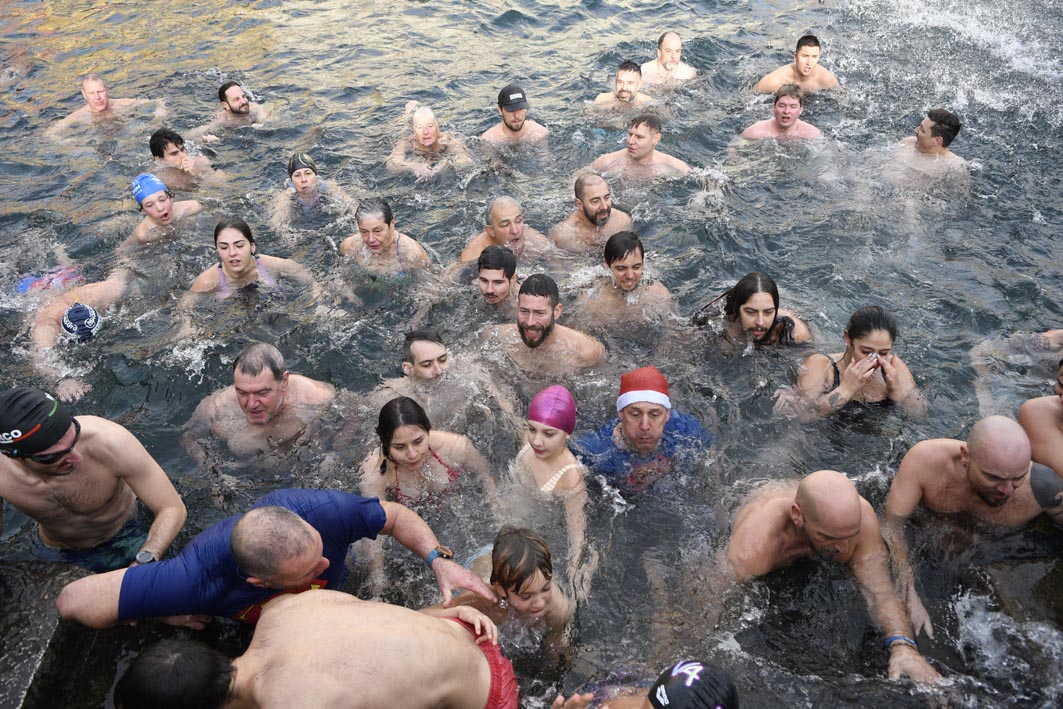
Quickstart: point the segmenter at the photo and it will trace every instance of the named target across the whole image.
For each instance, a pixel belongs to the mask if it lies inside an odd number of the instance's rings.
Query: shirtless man
[[[1057,475],[1063,477],[1063,358],[1059,362],[1054,395],[1032,399],[1022,404],[1019,411],[1019,422],[1029,436],[1032,450],[1032,460],[1053,469]]]
[[[266,105],[250,101],[241,86],[236,81],[229,81],[220,86],[217,93],[221,106],[219,111],[211,121],[190,131],[190,138],[202,140],[204,142],[213,142],[218,140],[218,136],[213,133],[221,128],[235,128],[249,125],[256,127],[271,118],[271,109]]]
[[[169,226],[186,217],[202,212],[202,205],[196,200],[173,201],[173,194],[162,181],[152,174],[142,173],[132,181],[132,193],[140,211],[145,215],[143,220],[138,224],[130,238],[126,240],[125,245],[136,243],[146,244],[162,237],[162,227]]]
[[[516,257],[508,247],[492,245],[483,250],[477,260],[477,285],[486,306],[493,311],[506,313],[511,317],[516,314],[517,286]]]
[[[919,682],[936,681],[940,676],[918,651],[907,616],[890,579],[888,553],[880,533],[878,520],[870,504],[858,494],[854,485],[843,473],[820,469],[799,482],[773,481],[755,490],[735,515],[730,539],[724,555],[738,581],[746,582],[792,563],[799,558],[811,556],[847,564],[860,587],[873,620],[884,633],[889,654],[889,678],[896,679],[906,675]]]
[[[151,103],[156,103],[154,118],[161,121],[168,114],[164,102],[160,99],[110,99],[108,87],[98,74],[88,74],[81,81],[81,92],[86,104],[55,123],[46,131],[46,135],[53,139],[60,139],[68,129],[77,124],[85,124],[100,119],[111,119],[135,106]]]
[[[923,628],[932,639],[933,626],[915,588],[914,572],[908,560],[904,523],[921,503],[934,512],[951,515],[968,514],[986,522],[1009,527],[1021,527],[1045,511],[1058,524],[1063,524],[1063,480],[1048,467],[1032,463],[1030,442],[1022,427],[1012,419],[1002,416],[991,416],[980,420],[971,428],[966,442],[950,439],[932,439],[919,442],[905,455],[893,480],[886,500],[883,533],[890,547],[898,589],[906,601],[911,620],[917,634]]]
[[[914,129],[915,135],[907,137],[899,143],[895,158],[895,167],[903,169],[906,177],[913,175],[921,176],[933,182],[944,180],[953,181],[965,190],[969,188],[969,172],[965,161],[948,149],[962,127],[959,117],[946,109],[936,108],[928,111],[926,116]]]
[[[431,268],[431,261],[426,251],[416,240],[399,232],[390,206],[385,200],[373,198],[361,201],[355,212],[355,219],[358,226],[358,232],[344,240],[340,246],[340,254],[347,257],[359,266],[372,273],[380,275],[394,275],[416,270]]]
[[[643,108],[652,102],[652,98],[639,90],[642,82],[641,69],[637,63],[628,60],[621,63],[617,68],[615,82],[615,90],[599,94],[593,101],[593,105],[609,109],[620,110],[638,109]]]
[[[549,133],[549,129],[526,116],[529,105],[524,89],[516,85],[508,85],[498,93],[498,110],[501,117],[500,123],[484,132],[480,138],[485,141],[495,143],[538,142],[546,139]]]
[[[754,87],[754,91],[760,93],[773,93],[785,84],[796,84],[807,93],[839,87],[838,79],[828,70],[819,65],[821,51],[820,42],[815,35],[805,35],[798,40],[793,63],[776,69],[761,79]]]
[[[39,558],[77,564],[97,572],[153,562],[163,556],[183,525],[187,509],[166,474],[131,433],[116,423],[96,416],[73,417],[55,398],[40,390],[20,386],[0,394],[0,497],[38,523],[39,543],[36,550]],[[146,521],[140,519],[138,497],[155,516],[145,535]]]
[[[786,84],[778,89],[775,93],[772,118],[757,122],[747,128],[739,136],[746,140],[759,140],[767,138],[773,138],[779,141],[798,139],[812,139],[822,137],[821,130],[799,119],[803,111],[804,91],[795,84]]]
[[[569,372],[595,366],[605,360],[606,353],[603,344],[595,338],[573,329],[555,323],[563,308],[556,282],[544,274],[534,274],[525,280],[518,293],[517,324],[498,325],[490,329],[488,336],[501,340],[501,347],[511,361],[523,370],[544,373]]]
[[[574,308],[581,323],[602,327],[639,322],[654,321],[659,322],[662,316],[675,310],[671,295],[666,287],[658,281],[643,282],[644,247],[637,235],[629,231],[621,231],[610,237],[604,249],[604,261],[610,275],[602,279],[591,289],[582,293]]]
[[[620,210],[612,208],[611,193],[607,182],[599,174],[591,172],[581,175],[576,179],[574,188],[576,210],[562,221],[551,228],[548,234],[553,243],[560,249],[577,253],[585,253],[601,248],[609,237],[618,232],[630,229],[631,225],[630,215]]]
[[[418,612],[398,606],[361,600],[329,590],[315,590],[277,598],[266,606],[248,649],[234,661],[205,644],[189,640],[164,640],[148,648],[137,657],[115,687],[115,705],[130,707],[152,706],[359,707],[400,706],[415,709],[446,707],[457,709],[517,709],[519,689],[511,664],[499,651],[496,626],[478,611],[467,606]]]
[[[413,130],[411,135],[404,136],[398,140],[386,162],[387,171],[395,173],[409,172],[419,179],[429,178],[450,166],[457,168],[471,165],[472,161],[461,138],[452,133],[442,133],[433,110],[427,106],[417,106],[412,113]],[[412,102],[406,106],[408,112],[416,102]]]
[[[224,172],[213,169],[208,158],[203,155],[198,155],[194,158],[188,155],[183,138],[176,132],[166,128],[160,128],[153,133],[149,140],[149,148],[164,183],[169,183],[172,187],[185,189],[195,184],[197,179],[216,181],[225,179]]]
[[[511,197],[501,196],[492,199],[487,205],[484,230],[471,238],[459,256],[459,262],[475,261],[486,247],[492,244],[509,248],[520,262],[522,258],[539,256],[549,247],[548,239],[538,231],[526,225],[521,204]]]
[[[680,35],[672,31],[667,31],[658,38],[656,58],[641,65],[641,75],[642,81],[646,86],[677,84],[695,78],[697,72],[694,68],[681,60],[683,43]]]
[[[206,451],[199,441],[210,433],[224,441],[235,457],[251,456],[275,447],[293,443],[303,437],[336,397],[335,386],[288,372],[281,352],[275,347],[265,343],[252,343],[238,355],[233,365],[233,384],[210,395],[199,404],[185,428],[180,440],[190,456],[203,466],[207,459]]]
[[[602,155],[591,164],[589,169],[604,176],[617,175],[639,178],[648,178],[660,176],[685,175],[691,171],[690,166],[680,160],[655,149],[661,138],[662,123],[658,117],[651,114],[642,114],[632,119],[628,131],[627,148]]]

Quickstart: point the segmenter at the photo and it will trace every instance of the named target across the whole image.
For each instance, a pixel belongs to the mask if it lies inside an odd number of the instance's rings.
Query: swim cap
[[[66,312],[61,321],[61,325],[64,335],[69,339],[84,342],[92,338],[100,328],[101,319],[97,311],[92,307],[76,301]]]
[[[713,665],[697,661],[680,661],[663,672],[649,690],[648,700],[655,709],[739,709],[739,704],[737,690],[729,674]]]
[[[19,387],[0,392],[0,451],[10,457],[25,457],[39,453],[56,444],[69,430],[72,420],[71,415],[54,397],[38,389],[27,387]]]
[[[539,392],[530,403],[527,416],[528,420],[535,421],[542,424],[565,431],[569,435],[573,434],[576,418],[576,406],[572,395],[567,388],[559,385],[553,385]]]
[[[630,404],[641,402],[659,404],[670,410],[672,408],[669,396],[668,382],[655,366],[647,366],[626,373],[621,376],[620,393],[617,400],[617,409],[618,413]]]
[[[311,157],[304,153],[298,153],[293,155],[289,158],[287,169],[290,178],[297,169],[308,168],[316,175],[318,171],[315,163]]]
[[[132,194],[139,207],[144,199],[160,191],[167,191],[168,189],[164,183],[158,178],[152,174],[142,173],[135,178],[132,183]]]

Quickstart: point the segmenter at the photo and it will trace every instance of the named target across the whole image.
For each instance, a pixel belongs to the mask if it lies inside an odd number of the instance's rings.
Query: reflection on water
[[[753,481],[835,467],[850,473],[873,504],[880,506],[899,459],[917,439],[961,435],[979,413],[968,352],[985,339],[1054,327],[1060,320],[1060,173],[1063,16],[1054,0],[799,2],[624,3],[470,2],[450,4],[197,1],[167,5],[165,14],[66,2],[0,3],[4,61],[0,84],[3,201],[0,208],[2,334],[13,345],[4,382],[34,380],[25,358],[27,301],[12,292],[22,275],[56,266],[60,249],[94,281],[114,267],[114,251],[139,219],[127,192],[131,177],[151,168],[148,112],[111,126],[75,131],[60,144],[37,139],[45,125],[78,107],[77,78],[91,70],[105,75],[115,97],[165,97],[172,127],[183,133],[214,115],[217,85],[234,78],[279,117],[259,129],[236,130],[211,146],[189,142],[230,180],[194,191],[206,213],[131,256],[145,291],[119,306],[96,344],[62,352],[68,367],[85,370],[95,389],[78,408],[125,422],[151,450],[190,501],[190,535],[219,517],[207,472],[196,470],[176,443],[181,427],[202,398],[229,380],[231,359],[251,337],[276,342],[294,370],[362,395],[398,372],[402,332],[428,292],[444,298],[427,320],[464,357],[480,356],[474,333],[485,317],[465,290],[358,275],[340,262],[334,246],[355,229],[348,215],[296,216],[281,234],[268,224],[273,196],[284,187],[288,155],[302,150],[356,199],[379,195],[391,202],[399,227],[447,264],[482,226],[485,202],[503,191],[521,200],[528,223],[543,233],[572,210],[571,174],[623,141],[624,131],[596,124],[585,103],[608,86],[616,64],[625,58],[649,59],[660,31],[677,27],[686,37],[684,59],[699,69],[699,78],[668,95],[663,149],[696,167],[694,178],[651,185],[614,182],[614,205],[630,212],[648,250],[648,263],[686,316],[752,270],[767,271],[781,284],[784,303],[812,325],[820,351],[837,351],[848,314],[865,304],[884,304],[897,315],[902,335],[896,346],[928,397],[931,415],[922,423],[871,414],[859,421],[800,424],[771,417],[771,395],[808,351],[716,353],[703,335],[671,326],[655,336],[620,325],[605,334],[611,361],[600,371],[567,382],[579,402],[579,430],[591,429],[612,415],[618,373],[651,362],[669,374],[678,408],[713,423],[715,448],[687,483],[671,491],[664,512],[651,501],[597,504],[590,523],[604,554],[590,603],[580,611],[579,652],[562,683],[566,690],[611,673],[650,676],[659,654],[706,653],[735,671],[748,706],[926,706],[931,700],[885,681],[885,654],[852,583],[843,572],[811,563],[770,578],[737,599],[717,631],[698,626],[699,609],[682,593],[692,548],[710,554],[717,530]],[[929,655],[958,677],[944,701],[963,706],[1049,706],[1061,688],[1039,680],[1059,663],[1058,600],[1043,610],[1037,588],[1001,612],[966,574],[942,569],[935,529],[917,525],[913,548],[925,554],[924,582],[943,618],[942,638],[926,646]],[[341,318],[319,319],[298,298],[200,309],[206,340],[172,347],[164,341],[181,290],[214,259],[210,236],[215,219],[234,214],[249,221],[264,253],[297,259],[323,282],[349,285],[363,302]],[[402,107],[412,98],[434,105],[444,129],[475,137],[496,122],[495,95],[511,81],[528,89],[532,116],[552,129],[548,153],[489,148],[471,139],[476,168],[419,182],[386,173],[382,162],[408,126]],[[844,90],[809,98],[803,117],[833,140],[829,147],[730,145],[738,131],[767,114],[768,102],[748,89],[759,76],[787,61],[794,38],[817,32]],[[894,184],[884,178],[893,144],[910,133],[927,108],[943,105],[958,111],[966,124],[952,148],[972,167],[970,196]],[[989,383],[997,405],[1008,407],[1050,389],[1039,362],[1008,367]],[[505,424],[474,420],[467,431],[501,471],[516,450]],[[598,258],[549,261],[569,310]],[[316,451],[292,454],[289,473],[304,485],[353,475],[320,476]],[[541,387],[498,361],[521,406]],[[1003,539],[978,537],[986,564],[1013,550]],[[225,503],[241,507],[271,478],[263,474]],[[113,675],[118,647],[98,654],[93,672]],[[554,686],[532,685],[528,706],[544,705]],[[652,645],[666,619],[675,630],[665,650]],[[671,591],[662,610],[652,596],[661,584]],[[409,586],[432,589],[420,568]]]

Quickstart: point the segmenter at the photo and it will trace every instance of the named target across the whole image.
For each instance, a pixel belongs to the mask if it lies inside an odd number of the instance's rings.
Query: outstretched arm
[[[904,526],[907,519],[915,510],[924,495],[920,478],[921,469],[925,469],[926,463],[917,444],[902,461],[891,485],[885,505],[882,533],[890,552],[890,558],[898,593],[902,602],[907,606],[910,620],[917,636],[923,630],[929,638],[933,638],[933,626],[915,588],[914,571],[909,560]]]

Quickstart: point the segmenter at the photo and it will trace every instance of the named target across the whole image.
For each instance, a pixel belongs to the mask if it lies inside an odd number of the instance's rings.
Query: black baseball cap
[[[508,85],[499,92],[498,97],[498,103],[499,107],[509,111],[515,111],[530,108],[523,88],[517,85]]]

